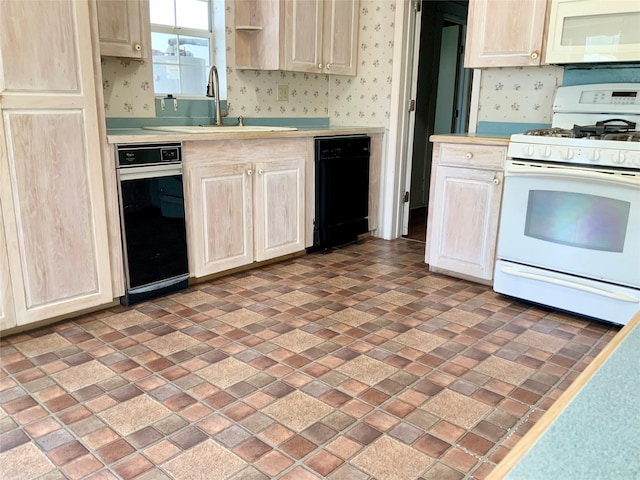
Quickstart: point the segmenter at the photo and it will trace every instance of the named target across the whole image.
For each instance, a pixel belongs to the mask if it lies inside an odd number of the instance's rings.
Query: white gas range
[[[531,131],[511,136],[505,172],[505,180],[494,283],[494,291],[556,308],[623,325],[640,309],[640,132],[636,129],[640,119],[640,84],[600,84],[559,88],[555,97],[552,128]]]

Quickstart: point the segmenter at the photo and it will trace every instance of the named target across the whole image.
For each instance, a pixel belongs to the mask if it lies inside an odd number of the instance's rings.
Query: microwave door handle
[[[586,292],[629,303],[640,303],[640,299],[618,292],[613,292],[594,287],[576,282],[566,280],[550,276],[526,272],[524,272],[512,267],[502,267],[501,271],[506,274],[530,279],[562,286]]]
[[[557,177],[565,180],[569,178],[577,178],[589,180],[596,180],[599,182],[611,183],[617,185],[626,185],[640,187],[640,177],[632,174],[626,175],[608,175],[601,172],[584,169],[575,169],[563,167],[547,166],[542,168],[538,167],[533,167],[525,165],[511,164],[505,169],[505,176],[526,176],[549,177]]]

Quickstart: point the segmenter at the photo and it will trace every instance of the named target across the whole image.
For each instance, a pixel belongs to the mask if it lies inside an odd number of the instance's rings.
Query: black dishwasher
[[[365,135],[349,136],[315,137],[315,201],[314,246],[307,250],[312,251],[344,245],[356,241],[359,235],[368,232],[369,165],[370,159],[370,137]]]

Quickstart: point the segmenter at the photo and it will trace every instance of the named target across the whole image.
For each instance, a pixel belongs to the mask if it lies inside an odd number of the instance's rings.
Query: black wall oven
[[[181,143],[161,144],[121,145],[117,146],[117,170],[121,224],[125,269],[125,296],[121,298],[121,303],[128,306],[188,287],[188,267],[182,170]]]

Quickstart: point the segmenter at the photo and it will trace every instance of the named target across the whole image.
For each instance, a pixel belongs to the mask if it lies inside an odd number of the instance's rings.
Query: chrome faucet
[[[220,96],[219,87],[219,81],[217,68],[214,64],[210,70],[209,74],[209,78],[206,90],[206,96],[210,97],[215,99],[216,107],[214,123],[216,125],[222,125],[222,117]]]

